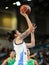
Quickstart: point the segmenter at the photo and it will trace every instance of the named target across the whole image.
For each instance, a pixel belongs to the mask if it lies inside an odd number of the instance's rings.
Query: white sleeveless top
[[[25,42],[18,44],[15,43],[15,39],[14,38],[13,44],[16,55],[16,63],[15,61],[14,65],[27,65],[27,50]]]

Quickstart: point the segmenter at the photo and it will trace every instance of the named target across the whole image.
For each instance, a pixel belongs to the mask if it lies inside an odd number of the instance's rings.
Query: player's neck
[[[12,59],[15,57],[10,57]]]
[[[28,60],[30,60],[30,56],[28,56]]]

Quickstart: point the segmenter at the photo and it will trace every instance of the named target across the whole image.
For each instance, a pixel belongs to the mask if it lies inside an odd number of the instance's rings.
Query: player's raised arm
[[[8,59],[5,59],[1,65],[6,65],[8,61]]]
[[[23,33],[21,35],[22,40],[23,39],[27,37],[32,31],[33,30],[33,26],[31,22],[31,21],[26,13],[24,13],[20,12],[22,16],[24,16],[28,25],[28,29]]]
[[[37,65],[39,65],[37,61],[35,60],[34,59],[34,64]]]
[[[33,25],[33,29],[31,33],[31,42],[30,43],[26,43],[27,47],[28,48],[36,46],[35,45],[35,34],[34,33],[37,26],[36,27],[34,23]]]

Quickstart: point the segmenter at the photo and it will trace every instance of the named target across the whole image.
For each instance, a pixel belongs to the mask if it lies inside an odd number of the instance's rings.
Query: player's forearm
[[[33,30],[31,33],[31,42],[26,44],[26,45],[28,48],[36,46],[35,45],[35,36]]]
[[[6,63],[2,63],[1,65],[6,65]]]
[[[6,65],[8,60],[7,58],[6,61],[5,59],[1,65]]]
[[[39,65],[37,61],[35,60],[34,59],[34,64],[37,65]]]
[[[33,26],[30,19],[29,18],[27,14],[25,17],[25,18],[27,22],[29,28],[33,29]]]
[[[26,13],[24,13],[20,12],[21,15],[24,16],[28,25],[30,33],[31,33],[32,29],[33,29],[33,25],[32,25],[31,21]]]
[[[31,44],[34,48],[35,44],[35,36],[33,31],[31,34]]]

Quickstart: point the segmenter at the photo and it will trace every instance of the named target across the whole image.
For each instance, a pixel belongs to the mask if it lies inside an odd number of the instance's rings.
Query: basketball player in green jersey
[[[9,57],[3,61],[4,62],[0,65],[7,65],[5,64],[10,65],[14,65],[15,61],[15,52],[13,51],[10,52],[10,57]]]
[[[30,52],[28,48],[27,50],[27,56],[28,58],[27,65],[38,65],[37,61],[33,59],[30,58]]]

